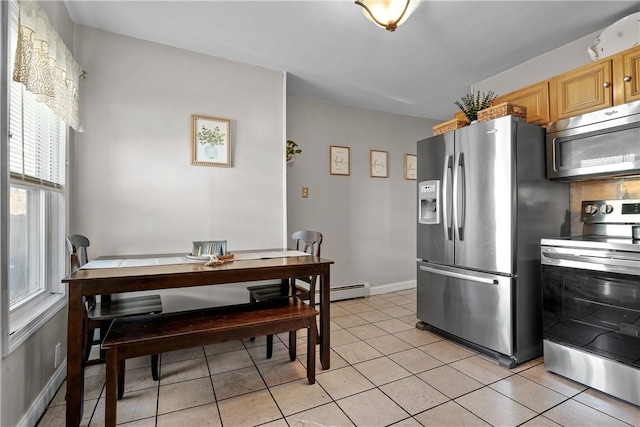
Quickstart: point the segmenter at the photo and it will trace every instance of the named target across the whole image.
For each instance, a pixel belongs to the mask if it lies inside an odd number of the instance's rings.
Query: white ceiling
[[[85,1],[68,0],[64,2],[74,22],[120,34],[237,61],[288,72],[288,94],[317,97],[338,103],[401,114],[447,120],[457,109],[453,102],[469,91],[470,85],[530,59],[604,28],[623,17],[640,10],[640,1],[424,1],[405,24],[393,34],[378,27],[364,17],[361,8],[349,0],[317,1],[304,0],[290,1]]]

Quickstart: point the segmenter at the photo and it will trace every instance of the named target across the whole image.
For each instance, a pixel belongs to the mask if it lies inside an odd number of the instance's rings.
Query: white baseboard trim
[[[416,288],[417,284],[417,280],[410,280],[412,281],[401,282],[382,285],[374,286],[370,286],[370,295],[376,295],[405,290],[409,289]]]
[[[65,359],[51,378],[20,421],[17,425],[19,427],[26,427],[35,426],[46,410],[49,404],[66,378],[67,372],[67,362],[65,357]]]

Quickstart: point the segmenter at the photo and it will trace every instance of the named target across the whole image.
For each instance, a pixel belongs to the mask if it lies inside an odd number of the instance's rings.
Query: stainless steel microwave
[[[608,176],[624,176],[640,174],[640,100],[629,103],[562,120],[549,124],[546,138],[547,178],[557,180],[580,180]]]

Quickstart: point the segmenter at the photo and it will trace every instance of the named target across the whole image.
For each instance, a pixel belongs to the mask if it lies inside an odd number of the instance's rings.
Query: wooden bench
[[[116,412],[117,400],[123,396],[124,388],[125,359],[155,354],[222,342],[238,340],[257,336],[289,332],[289,356],[291,361],[295,360],[296,354],[295,330],[307,328],[307,378],[310,384],[315,384],[315,351],[317,340],[316,316],[318,311],[296,298],[292,297],[270,301],[181,312],[118,319],[114,320],[101,346],[106,352],[106,392],[105,425],[111,427],[116,425]]]

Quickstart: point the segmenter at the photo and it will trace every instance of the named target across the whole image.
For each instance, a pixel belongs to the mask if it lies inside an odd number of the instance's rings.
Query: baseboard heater
[[[330,301],[337,301],[356,298],[366,297],[370,297],[370,286],[368,282],[362,282],[362,283],[339,285],[330,287]],[[308,290],[308,284],[297,280],[296,285],[297,285]],[[316,290],[316,303],[320,301],[318,288]]]

